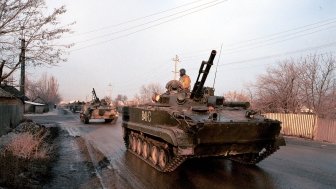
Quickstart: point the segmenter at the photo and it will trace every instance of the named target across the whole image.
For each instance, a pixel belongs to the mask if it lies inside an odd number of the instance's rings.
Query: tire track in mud
[[[90,141],[86,140],[85,141],[85,142],[88,154],[94,167],[95,173],[100,182],[101,185],[103,189],[114,188],[116,187],[114,186],[108,186],[110,185],[106,182],[104,182],[101,171],[102,170],[97,168],[99,168],[99,162],[105,160],[103,159],[99,161],[98,157],[97,159],[97,155],[93,154],[95,153],[93,148],[91,144],[90,145]]]
[[[125,169],[125,165],[124,162],[118,163],[118,159],[122,158],[122,156],[116,155],[110,156],[106,150],[102,150],[93,140],[87,138],[86,143],[88,148],[88,152],[95,167],[99,178],[100,178],[102,186],[105,188],[145,188],[129,170]],[[119,154],[123,154],[121,150]]]

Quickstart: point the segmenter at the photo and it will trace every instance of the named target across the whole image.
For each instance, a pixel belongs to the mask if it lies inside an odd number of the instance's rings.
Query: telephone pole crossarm
[[[178,55],[176,55],[175,58],[172,59],[172,60],[174,63],[174,71],[172,71],[174,75],[174,79],[175,81],[177,77],[176,76],[178,72],[177,69],[177,64],[181,62],[180,61]]]

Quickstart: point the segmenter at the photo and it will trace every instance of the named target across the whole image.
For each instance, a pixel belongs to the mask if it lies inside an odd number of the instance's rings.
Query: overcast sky
[[[217,96],[232,90],[242,91],[248,83],[255,81],[257,75],[265,73],[267,67],[287,58],[304,56],[311,53],[336,52],[336,1],[330,0],[283,0],[279,1],[263,0],[177,0],[164,1],[152,0],[124,1],[106,0],[93,1],[89,0],[63,0],[55,1],[47,0],[48,7],[52,8],[65,4],[68,11],[62,18],[62,23],[78,22],[73,27],[74,33],[61,40],[65,42],[75,42],[76,44],[70,51],[67,62],[51,68],[41,67],[27,69],[29,77],[37,78],[44,72],[54,75],[59,81],[61,94],[64,100],[83,100],[90,95],[94,86],[99,97],[108,96],[111,82],[113,99],[117,94],[123,94],[132,99],[142,84],[159,83],[163,86],[173,78],[174,65],[172,59],[176,54],[181,58],[177,68],[185,68],[194,83],[201,60],[207,60],[212,49],[218,52],[215,62],[217,64],[221,43],[223,48],[220,59],[215,87]],[[216,67],[214,65],[207,81],[207,85],[212,86]]]

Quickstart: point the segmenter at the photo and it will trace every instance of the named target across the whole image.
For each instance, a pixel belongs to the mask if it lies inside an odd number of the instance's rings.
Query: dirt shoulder
[[[60,130],[59,136],[55,141],[58,145],[58,155],[57,159],[54,163],[51,170],[52,178],[48,184],[44,185],[43,189],[44,188],[52,189],[53,188],[57,189],[62,188],[100,188],[100,184],[93,167],[91,160],[85,155],[86,151],[85,152],[86,148],[81,145],[82,143],[79,137],[73,137],[68,134],[65,130]]]

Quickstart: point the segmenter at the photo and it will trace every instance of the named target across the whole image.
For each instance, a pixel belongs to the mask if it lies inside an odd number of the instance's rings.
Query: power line
[[[294,54],[307,51],[314,50],[326,47],[328,47],[336,45],[336,41],[332,42],[327,44],[316,46],[303,49],[296,50],[294,51],[290,51],[282,53],[274,54],[266,56],[258,57],[250,59],[243,60],[239,61],[235,61],[223,64],[223,63],[218,65],[218,67],[222,67],[224,66],[240,64],[248,62],[252,62],[255,61],[268,59],[282,56]],[[159,68],[161,68],[166,71],[169,66],[170,65],[164,64],[166,65],[160,65],[156,68],[154,68],[152,69],[157,71],[149,76],[148,78],[149,80],[153,80],[158,76],[160,76],[161,78],[162,74],[156,70]],[[133,77],[133,80],[128,80],[128,82],[124,83],[123,82],[123,87],[139,88],[131,85],[135,82],[134,81],[139,77]],[[197,70],[200,68],[191,68],[187,70]],[[139,73],[139,75],[147,75],[144,73]],[[252,67],[254,66],[250,66],[248,67]],[[322,54],[327,54],[325,53],[324,53]]]
[[[220,67],[230,65],[241,64],[243,63],[255,61],[268,59],[276,57],[278,57],[286,55],[294,54],[307,51],[314,50],[326,47],[334,46],[336,45],[336,41],[322,45],[311,47],[303,49],[296,50],[294,51],[290,51],[282,53],[274,54],[266,56],[258,57],[255,58],[238,61],[229,62],[224,64],[224,63],[218,65],[218,67]],[[200,68],[192,68],[188,70],[197,70]]]
[[[303,49],[300,49],[295,51],[291,51],[283,53],[276,54],[260,57],[239,61],[230,62],[225,64],[220,64],[219,67],[222,66],[230,65],[235,64],[239,64],[252,61],[267,59],[281,56],[286,55],[294,54],[311,50],[315,50],[320,48],[332,46],[336,45],[336,41],[326,44],[312,47]]]
[[[264,36],[258,37],[251,39],[242,41],[234,42],[236,43],[227,44],[227,46],[235,46],[240,45],[241,47],[243,43],[248,43],[252,41],[261,41],[256,43],[261,43],[263,39],[267,39],[267,41],[273,40],[280,37],[273,37],[276,36],[281,35],[286,33],[301,29],[301,31],[296,32],[286,35],[291,35],[302,32],[318,28],[324,26],[332,24],[336,22],[336,18],[331,18],[329,19],[328,19],[302,26],[293,28],[291,29],[275,33]],[[193,54],[197,53],[196,55],[184,57],[187,58],[192,58],[201,56],[201,54],[203,54],[214,48],[207,48],[209,49],[204,49],[202,50],[184,53],[179,53],[180,55]],[[315,25],[320,25],[312,28],[304,29],[310,26],[314,26]],[[231,47],[229,50],[233,50]],[[253,42],[252,44],[249,45],[253,45]],[[240,46],[239,50],[241,48]],[[201,52],[203,53],[198,53]]]
[[[248,50],[253,49],[260,47],[268,46],[280,43],[293,39],[300,37],[301,37],[313,34],[318,32],[323,31],[334,28],[336,27],[336,25],[329,27],[307,33],[305,33],[301,35],[296,35],[291,37],[292,34],[288,35],[290,36],[283,36],[288,38],[286,38],[269,43],[263,44],[262,43],[266,43],[265,42],[274,40],[275,39],[269,40],[265,40],[267,41],[259,42],[262,44],[258,45],[258,43],[254,44],[256,45],[252,44],[250,45],[252,46],[248,46],[240,48],[236,48],[228,50],[224,53],[223,54],[225,55],[237,53]],[[191,56],[184,58],[181,59],[185,61],[186,61],[190,59],[194,59],[202,55],[194,55],[196,56]]]
[[[154,27],[170,22],[184,17],[194,13],[199,12],[205,9],[215,6],[224,2],[228,0],[224,0],[219,2],[196,10],[182,15],[165,21],[161,22],[157,24],[152,25],[145,28],[140,29],[130,33],[126,34],[100,42],[94,43],[90,45],[84,46],[80,48],[75,49],[68,51],[71,52],[76,51],[87,48],[94,46],[99,45],[122,38],[127,37],[131,35],[142,31],[147,30]]]
[[[164,13],[183,7],[200,2],[205,0],[197,0],[192,2],[183,4],[179,6],[168,9],[162,11],[156,12],[151,14],[136,18],[124,21],[125,22],[120,22],[120,23],[107,26],[92,30],[85,32],[80,33],[69,36],[67,37],[71,37],[83,35],[90,33],[96,32],[99,31],[104,30],[115,27],[124,25],[130,23],[140,20],[141,20],[158,15]]]
[[[328,44],[313,47],[304,49],[301,49],[296,51],[286,52],[284,53],[271,55],[263,57],[259,57],[251,59],[233,62],[231,62],[226,64],[222,64],[219,66],[224,66],[228,65],[239,64],[241,63],[254,61],[258,60],[267,59],[271,58],[288,54],[292,54],[306,51],[311,50],[318,49],[324,47],[335,45],[336,45],[336,41]],[[262,66],[270,64],[271,63],[265,63],[257,65],[249,66],[248,66],[237,68],[229,69],[232,70],[239,70],[248,68],[252,68],[258,66]],[[133,86],[130,84],[126,85],[123,85],[123,91],[128,91],[130,89],[136,90],[134,89],[139,89],[139,86]],[[159,74],[161,78],[162,76],[163,75],[158,72],[155,72],[157,73],[148,78],[148,80],[152,80],[155,78],[156,78]],[[319,53],[321,54],[317,54],[317,55],[330,54],[328,53]],[[191,70],[197,70],[200,68],[195,68],[193,69],[188,69]],[[128,90],[125,90],[125,88],[128,89]]]
[[[178,15],[182,13],[187,12],[191,10],[199,8],[209,4],[211,4],[220,0],[215,0],[213,1],[199,5],[195,7],[190,8],[176,13],[166,16],[153,20],[140,24],[133,26],[117,31],[101,35],[84,40],[75,42],[73,43],[82,43],[90,41],[97,39],[102,38],[113,35],[127,31],[137,28],[162,20],[173,16]]]
[[[244,51],[251,49],[254,49],[260,47],[269,46],[275,44],[281,43],[289,40],[313,34],[318,32],[323,31],[330,29],[332,29],[336,27],[336,25],[334,25],[329,27],[313,31],[308,33],[304,33],[300,35],[297,35],[291,36],[292,34],[287,35],[289,36],[282,36],[286,38],[282,39],[280,37],[277,41],[275,37],[274,39],[259,42],[260,45],[258,45],[258,43],[249,45],[241,48],[236,48],[228,50],[224,53],[225,55],[232,54]],[[193,59],[196,57],[197,57],[201,55],[197,55],[195,56],[191,56],[187,57],[187,59],[182,58],[182,60],[186,61],[189,58]],[[271,40],[276,40],[270,43],[262,44],[268,41],[273,41]],[[317,27],[312,28],[315,29],[319,27]],[[295,34],[297,33],[299,32],[295,32]],[[336,22],[335,20],[334,22]]]
[[[273,63],[271,63],[267,62],[269,63],[264,63],[256,65],[245,66],[243,67],[234,68],[230,68],[230,71],[234,70],[238,70],[250,68],[254,68],[255,67],[269,65]],[[316,54],[313,55],[327,55],[335,51],[333,51],[329,52]],[[313,57],[311,56],[305,56],[308,57]]]
[[[250,41],[262,40],[262,39],[271,37],[279,35],[290,32],[301,29],[311,26],[318,25],[327,22],[326,24],[328,25],[329,24],[334,23],[336,22],[336,18],[332,18],[328,19],[320,21],[305,25],[297,27],[282,31],[274,33],[264,36],[254,38],[247,40],[239,41],[235,43],[229,44],[227,45],[232,46],[233,46],[237,44],[238,42],[238,44],[252,42]]]
[[[286,36],[290,38],[287,38],[280,40],[269,43],[253,46],[249,46],[241,48],[229,50],[230,51],[223,53],[226,54],[232,54],[248,50],[253,49],[260,47],[269,46],[275,44],[281,43],[286,41],[300,37],[301,37],[313,34],[318,32],[323,31],[334,28],[336,27],[336,25],[330,27],[318,30],[308,33],[303,34],[301,35],[297,35],[292,37],[288,36]]]

